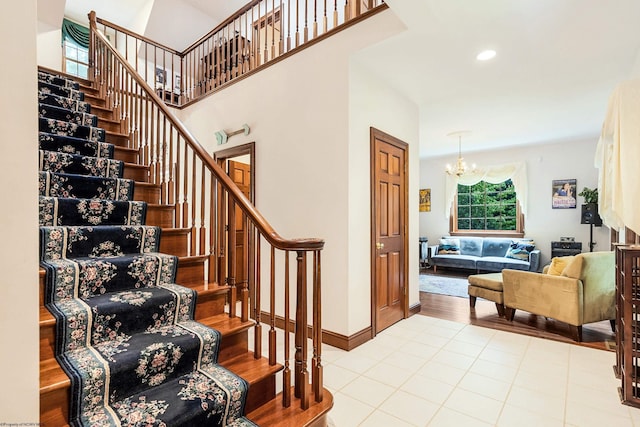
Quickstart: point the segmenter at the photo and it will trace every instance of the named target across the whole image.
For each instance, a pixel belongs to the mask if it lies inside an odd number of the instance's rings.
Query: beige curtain
[[[599,195],[598,210],[604,224],[615,229],[620,229],[626,226],[640,234],[640,209],[638,209],[638,200],[640,196],[640,175],[638,171],[640,159],[640,78],[620,83],[611,94],[596,151],[595,166],[599,169],[598,182],[598,191]]]
[[[445,204],[445,218],[450,218],[451,208],[456,196],[458,184],[469,185],[473,185],[481,181],[495,184],[503,182],[508,179],[512,180],[517,198],[520,201],[521,211],[525,217],[527,213],[528,187],[526,169],[526,165],[524,162],[513,163],[482,168],[477,168],[475,171],[466,173],[459,177],[455,175],[446,175]]]

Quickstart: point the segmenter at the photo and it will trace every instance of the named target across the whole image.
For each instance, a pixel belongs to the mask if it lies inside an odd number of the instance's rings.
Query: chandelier
[[[446,173],[449,175],[454,175],[459,177],[463,175],[468,172],[473,172],[476,170],[476,166],[474,163],[469,171],[465,161],[461,154],[461,138],[463,134],[468,134],[470,131],[458,131],[447,134],[447,136],[458,136],[458,157],[455,165],[453,168],[450,163],[446,165]]]

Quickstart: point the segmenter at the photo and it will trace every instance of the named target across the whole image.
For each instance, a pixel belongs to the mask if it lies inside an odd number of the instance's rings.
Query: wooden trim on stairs
[[[301,409],[297,398],[292,399],[291,405],[287,408],[282,406],[280,394],[274,399],[254,411],[248,413],[247,417],[255,423],[261,426],[306,427],[323,427],[327,426],[327,414],[333,406],[334,399],[332,394],[325,387],[323,390],[323,400],[317,403],[313,394],[309,397],[310,405],[307,410]],[[293,396],[293,387],[291,393]]]
[[[349,351],[359,346],[372,339],[372,329],[370,326],[349,336],[347,336],[323,329],[322,332],[322,342],[328,345],[344,350]],[[276,316],[275,321],[275,326],[280,329],[284,329],[284,318],[280,316]],[[261,321],[265,324],[270,324],[270,313],[262,311],[261,314]],[[310,325],[308,328],[308,336],[312,336],[312,329]],[[290,320],[290,330],[294,330],[294,322]]]
[[[370,326],[349,336],[344,335],[324,329],[322,331],[322,343],[347,351],[354,349],[359,346],[372,339],[372,329]],[[409,309],[410,316],[421,313],[421,305],[418,301],[418,303],[411,305]],[[275,324],[277,328],[284,329],[284,319],[280,316],[276,316]],[[262,311],[261,318],[264,323],[268,324],[270,320],[270,313]],[[308,335],[311,336],[312,328],[308,327]],[[291,320],[291,330],[293,330],[294,323]]]

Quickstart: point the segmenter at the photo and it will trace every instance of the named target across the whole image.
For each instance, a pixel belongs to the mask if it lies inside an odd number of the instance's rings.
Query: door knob
[[[382,243],[378,243],[380,242],[376,243],[376,248],[379,250],[384,248],[384,244]]]

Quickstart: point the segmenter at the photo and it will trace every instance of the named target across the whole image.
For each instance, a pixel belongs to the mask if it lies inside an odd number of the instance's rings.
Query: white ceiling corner
[[[407,27],[407,31],[358,52],[358,64],[418,105],[420,121],[420,157],[433,157],[457,152],[457,145],[446,137],[447,133],[468,128],[473,132],[464,141],[465,152],[517,145],[594,138],[599,134],[608,98],[617,83],[635,76],[640,78],[640,0],[482,0],[385,0],[390,8]],[[247,2],[240,0],[67,0],[65,14],[83,17],[93,8],[102,17],[125,27],[144,24],[137,32],[179,50],[189,45]],[[475,60],[476,53],[487,48],[497,50],[497,56],[493,60],[481,63]],[[38,0],[39,7],[61,0]]]

